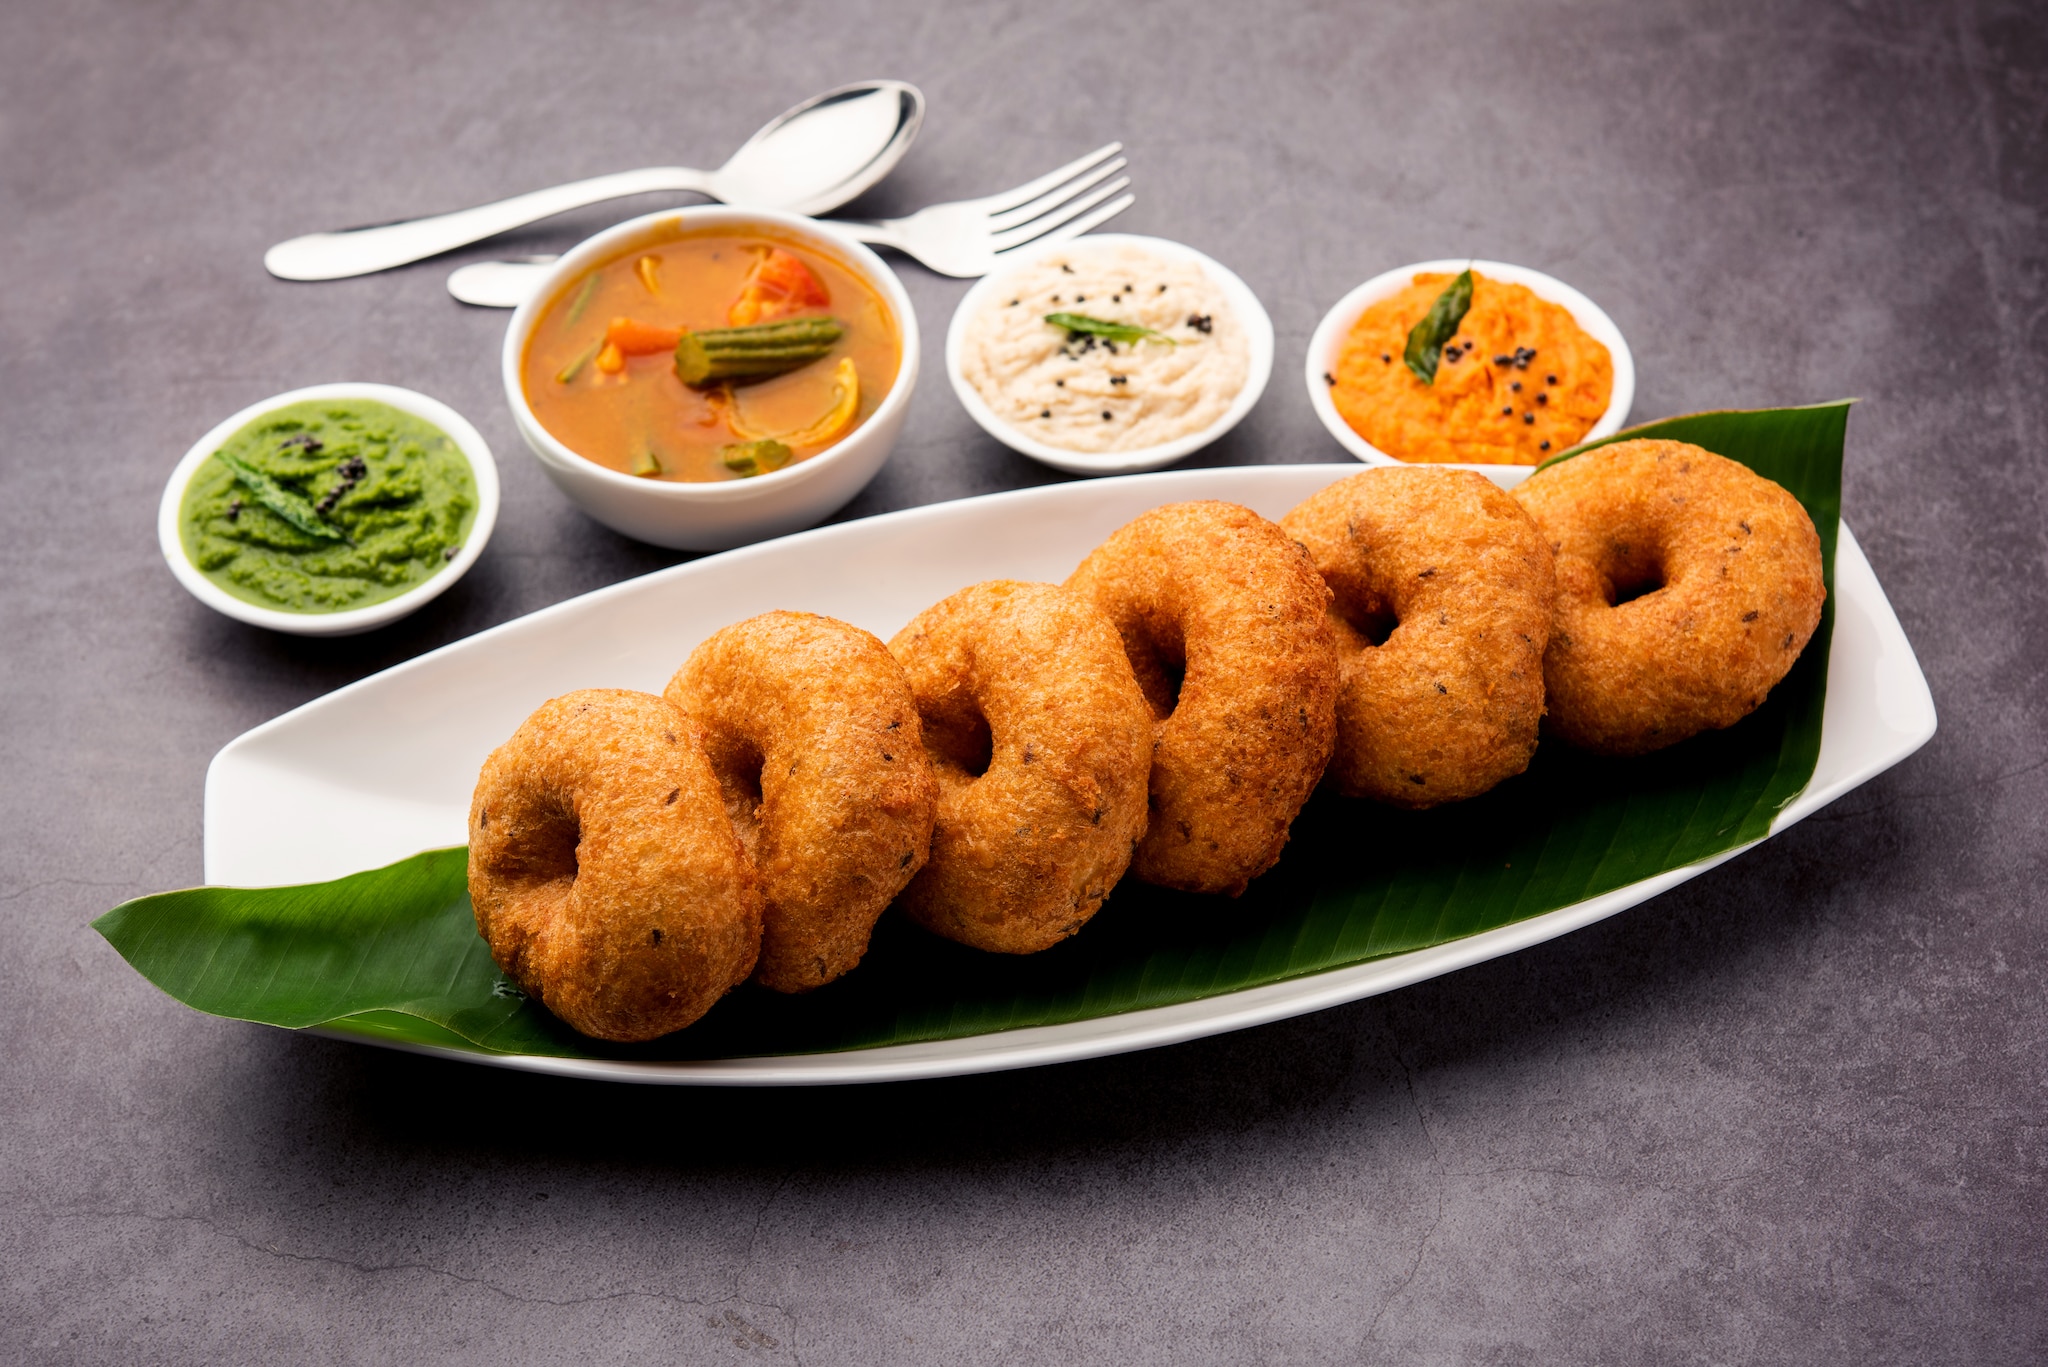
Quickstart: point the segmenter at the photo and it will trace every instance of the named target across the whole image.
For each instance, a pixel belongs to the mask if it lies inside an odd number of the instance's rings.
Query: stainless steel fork
[[[867,243],[899,249],[940,273],[960,277],[983,276],[995,268],[1004,253],[1034,242],[1067,240],[1087,232],[1130,207],[1136,196],[1125,191],[1130,178],[1118,174],[1127,164],[1120,142],[1113,142],[1046,175],[1008,191],[976,199],[933,205],[902,219],[872,221],[819,219],[821,225]],[[539,255],[518,261],[475,262],[450,274],[449,292],[464,303],[488,307],[515,307],[524,302],[556,258]]]
[[[1003,252],[1040,240],[1060,241],[1081,235],[1129,207],[1136,197],[1123,191],[1130,181],[1126,175],[1100,184],[1127,164],[1116,141],[1016,189],[983,198],[935,205],[902,219],[876,221],[826,220],[866,243],[896,248],[941,273],[958,277],[982,276],[994,269]]]

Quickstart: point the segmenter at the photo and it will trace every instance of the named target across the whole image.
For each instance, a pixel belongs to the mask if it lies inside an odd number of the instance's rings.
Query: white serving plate
[[[693,647],[723,625],[778,607],[836,615],[887,638],[924,607],[973,582],[998,577],[1060,581],[1109,533],[1148,508],[1200,497],[1238,501],[1276,519],[1314,491],[1359,469],[1349,464],[1239,467],[1120,477],[1000,494],[887,514],[719,554],[594,592],[486,631],[331,693],[246,733],[219,751],[208,772],[205,799],[205,875],[208,883],[264,887],[326,880],[464,840],[470,791],[482,760],[543,700],[580,687],[629,687],[658,692]],[[956,1075],[1060,1062],[1170,1044],[1291,1017],[1409,984],[1537,944],[1631,907],[1723,862],[1727,853],[1525,921],[1434,947],[1187,1003],[965,1038],[833,1053],[683,1062],[626,1062],[480,1054],[418,1045],[416,1051],[548,1073],[645,1082],[704,1084],[852,1083]],[[1935,732],[1934,705],[1914,654],[1866,559],[1844,525],[1836,557],[1835,614],[1821,752],[1810,785],[1773,823],[1774,835],[1911,754]]]

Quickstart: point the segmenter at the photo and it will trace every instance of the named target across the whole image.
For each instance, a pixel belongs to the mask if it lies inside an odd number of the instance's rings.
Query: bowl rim
[[[920,335],[915,310],[901,280],[873,250],[823,221],[779,211],[710,204],[660,210],[621,222],[582,241],[558,259],[509,320],[500,354],[501,379],[515,423],[538,459],[564,473],[645,501],[706,505],[747,504],[813,480],[858,447],[863,435],[884,428],[887,419],[908,404],[919,371]],[[618,246],[672,224],[683,230],[724,225],[768,225],[842,258],[886,301],[898,324],[901,353],[898,372],[883,400],[856,430],[815,455],[767,474],[736,480],[689,482],[649,479],[611,469],[567,446],[538,420],[525,396],[521,375],[524,347],[539,317],[571,277],[623,253]]]
[[[1579,443],[1600,439],[1622,429],[1633,403],[1636,379],[1632,353],[1621,331],[1605,311],[1577,289],[1541,271],[1512,264],[1476,258],[1451,258],[1415,263],[1382,272],[1349,291],[1327,311],[1312,334],[1306,352],[1304,378],[1311,404],[1324,426],[1351,455],[1364,463],[1404,466],[1423,463],[1405,461],[1384,452],[1353,430],[1336,410],[1322,375],[1331,371],[1344,336],[1366,307],[1407,287],[1419,273],[1458,273],[1468,268],[1501,282],[1524,285],[1539,297],[1567,309],[1579,327],[1608,348],[1614,371],[1609,406]],[[1534,470],[1535,466],[1512,466],[1504,463],[1428,462],[1432,467],[1481,471]]]
[[[951,387],[970,416],[988,434],[1017,452],[1069,473],[1097,475],[1136,473],[1164,467],[1214,443],[1242,422],[1263,395],[1270,380],[1275,356],[1275,335],[1271,317],[1258,296],[1240,276],[1202,251],[1171,239],[1128,233],[1092,233],[1074,239],[1034,244],[1004,253],[998,269],[976,281],[957,305],[948,328],[944,361]],[[996,415],[962,372],[961,359],[967,327],[986,300],[1017,272],[1045,256],[1099,245],[1137,246],[1201,266],[1238,312],[1248,336],[1246,381],[1225,413],[1203,430],[1137,450],[1097,453],[1079,452],[1036,440]]]
[[[184,588],[206,606],[244,623],[297,635],[324,636],[354,634],[381,626],[410,614],[453,586],[476,561],[494,530],[502,497],[496,464],[487,442],[473,424],[446,403],[410,389],[374,382],[346,381],[307,386],[254,402],[214,426],[189,448],[171,472],[159,505],[158,534],[160,549],[170,570]],[[197,469],[237,431],[270,411],[303,401],[339,398],[365,399],[380,402],[432,424],[449,436],[470,466],[479,497],[470,533],[454,559],[428,579],[395,597],[361,607],[326,613],[300,613],[256,605],[227,592],[191,563],[182,543],[183,497]]]

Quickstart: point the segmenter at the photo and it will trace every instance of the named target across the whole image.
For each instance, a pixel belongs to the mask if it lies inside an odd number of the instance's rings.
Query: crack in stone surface
[[[1754,1171],[1735,1174],[1694,1185],[1665,1183],[1619,1173],[1582,1172],[1568,1169],[1533,1166],[1502,1166],[1504,1167],[1446,1171],[1449,1178],[1482,1178],[1499,1175],[1549,1176],[1601,1185],[1619,1185],[1634,1189],[1653,1190],[1675,1195],[1704,1195],[1754,1180],[1770,1174]]]
[[[1389,1017],[1386,1026],[1392,1056],[1401,1069],[1407,1095],[1421,1131],[1431,1150],[1431,1163],[1436,1173],[1434,1215],[1418,1242],[1412,1263],[1400,1282],[1391,1289],[1374,1315],[1359,1343],[1360,1352],[1364,1352],[1375,1339],[1386,1314],[1418,1275],[1431,1241],[1444,1219],[1447,1189],[1450,1174],[1444,1165],[1441,1154],[1419,1099],[1413,1070],[1403,1054],[1393,1023]]]
[[[124,889],[137,886],[133,879],[107,880],[95,880],[83,878],[66,877],[42,880],[5,893],[0,893],[0,903],[15,901],[46,889],[66,887]]]
[[[768,1212],[793,1179],[794,1168],[785,1171],[756,1212],[749,1234],[746,1251],[734,1274],[731,1299],[738,1300],[741,1283],[754,1262],[760,1232]]]
[[[1875,814],[1908,801],[1917,802],[1981,790],[2048,767],[2048,758],[2015,769],[1941,788],[1901,792],[1883,801],[1844,811],[1839,801],[1806,819],[1823,821],[1848,821]]]
[[[746,1252],[734,1274],[730,1300],[739,1304],[763,1306],[778,1311],[787,1322],[789,1337],[788,1348],[792,1361],[801,1367],[802,1359],[798,1346],[799,1328],[795,1315],[787,1308],[777,1303],[748,1301],[741,1298],[740,1289],[745,1277],[754,1265],[760,1233],[767,1214],[794,1178],[796,1170],[792,1167],[785,1171],[757,1211],[749,1235]]]

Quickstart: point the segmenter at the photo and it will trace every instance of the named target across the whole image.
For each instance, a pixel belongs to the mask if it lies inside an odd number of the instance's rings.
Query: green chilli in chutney
[[[181,501],[180,536],[187,557],[209,580],[239,599],[267,608],[308,613],[343,611],[392,599],[445,569],[472,531],[478,501],[474,472],[456,442],[437,426],[385,404],[364,398],[303,401],[269,411],[238,431],[193,474]]]

